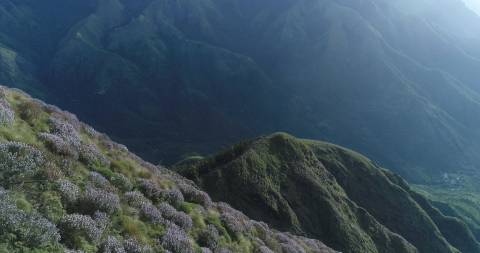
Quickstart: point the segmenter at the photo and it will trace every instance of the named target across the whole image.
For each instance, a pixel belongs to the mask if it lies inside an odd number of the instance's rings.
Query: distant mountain
[[[335,253],[319,241],[276,231],[264,223],[250,219],[227,204],[213,202],[208,195],[186,179],[164,168],[147,163],[128,151],[124,146],[113,142],[105,135],[99,133],[89,126],[78,121],[74,115],[33,99],[21,92],[0,87],[0,252],[73,253],[77,252],[94,253],[143,253],[166,252],[180,253],[209,252],[281,253],[296,252]]]
[[[480,86],[478,82],[480,67],[480,19],[459,0],[419,1],[355,0],[108,0],[64,1],[2,0],[0,4],[0,83],[21,88],[72,111],[151,161],[170,163],[178,160],[183,154],[196,152],[206,154],[241,139],[275,131],[286,131],[305,138],[322,139],[359,150],[414,182],[438,182],[445,173],[475,174],[480,163],[480,116]]]
[[[304,234],[322,240],[333,248],[347,253],[362,252],[480,252],[480,244],[464,222],[459,219],[446,216],[440,211],[432,206],[428,200],[412,190],[406,182],[395,174],[379,167],[367,158],[355,152],[327,143],[299,139],[280,133],[240,143],[210,158],[203,159],[195,158],[186,160],[176,166],[176,170],[194,181],[211,195],[214,200],[224,201],[241,210],[250,216],[264,221],[278,229]]]

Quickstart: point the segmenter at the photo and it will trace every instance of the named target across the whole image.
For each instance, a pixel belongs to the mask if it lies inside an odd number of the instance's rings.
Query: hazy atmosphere
[[[69,253],[390,253],[480,253],[480,0],[63,0],[0,0],[0,252]]]
[[[476,12],[478,14],[480,14],[480,1],[476,0],[465,0],[465,2],[469,8]]]

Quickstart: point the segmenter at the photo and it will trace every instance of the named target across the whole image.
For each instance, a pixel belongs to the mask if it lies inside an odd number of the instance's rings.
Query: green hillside
[[[286,134],[275,134],[238,144],[211,158],[186,160],[175,167],[180,173],[194,181],[211,195],[213,199],[226,202],[243,211],[248,215],[267,222],[276,228],[302,234],[320,239],[330,246],[344,252],[480,252],[480,245],[471,231],[460,219],[446,216],[431,205],[429,201],[412,190],[405,181],[391,172],[378,167],[367,158],[355,152],[327,143],[298,139]]]
[[[179,175],[145,162],[131,153],[123,146],[113,142],[105,135],[78,121],[74,115],[31,98],[20,91],[2,88],[0,90],[0,252],[45,253],[63,252],[118,253],[172,252],[176,253],[237,252],[311,252],[328,253],[333,251],[318,241],[270,229],[267,224],[251,220],[240,212],[223,203],[213,202],[207,194]]]

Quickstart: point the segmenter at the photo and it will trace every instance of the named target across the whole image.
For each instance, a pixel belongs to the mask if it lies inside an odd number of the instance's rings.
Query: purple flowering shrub
[[[104,190],[96,188],[89,186],[87,186],[85,191],[81,197],[79,201],[79,207],[88,213],[94,211],[102,211],[111,214],[118,210],[120,207],[120,199],[118,195],[114,193],[108,192]]]
[[[56,185],[58,190],[64,201],[65,202],[70,204],[75,203],[76,203],[81,193],[80,188],[75,184],[66,179],[61,179],[56,182]]]
[[[42,152],[31,146],[23,143],[17,142],[7,142],[5,143],[0,143],[0,178],[9,181],[14,181],[14,180],[33,176],[37,173],[45,161]]]
[[[186,232],[179,227],[175,225],[167,226],[167,231],[161,240],[161,244],[164,248],[173,252],[191,253],[195,253],[192,242],[190,238]]]
[[[101,252],[104,253],[126,253],[122,241],[112,236],[108,236],[106,240],[102,243],[101,248]]]
[[[87,215],[75,214],[70,214],[63,217],[59,225],[62,236],[66,241],[68,245],[74,245],[74,241],[76,236],[81,236],[92,242],[96,243],[100,239],[104,232],[105,227],[104,227],[102,222],[98,222],[91,217]]]
[[[60,239],[60,235],[56,226],[48,220],[43,217],[39,214],[35,212],[28,213],[18,208],[15,204],[13,199],[11,199],[8,192],[0,188],[0,235],[4,233],[11,233],[16,235],[18,239],[31,246],[37,247],[41,247],[48,244],[58,242]]]

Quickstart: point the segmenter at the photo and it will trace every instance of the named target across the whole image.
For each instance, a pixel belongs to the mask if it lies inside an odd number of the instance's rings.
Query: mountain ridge
[[[83,2],[50,0],[40,5],[28,0],[3,1],[0,7],[5,14],[0,22],[1,57],[0,82],[19,87],[72,111],[98,128],[131,147],[148,160],[170,164],[189,153],[209,154],[220,147],[248,138],[277,131],[287,131],[304,138],[321,139],[359,150],[413,182],[430,183],[440,180],[443,173],[471,173],[480,162],[477,150],[479,119],[468,116],[480,112],[480,96],[475,74],[480,67],[480,51],[476,46],[480,40],[480,18],[472,13],[458,0],[443,0],[437,6],[428,0],[393,3],[384,0],[342,1],[325,0],[303,1],[210,1],[120,0],[116,1],[94,0]],[[23,41],[38,41],[33,51]],[[54,26],[53,17],[66,21]],[[53,15],[41,15],[51,6]],[[62,8],[71,16],[67,18],[58,11]],[[6,56],[17,55],[17,63]],[[448,6],[450,13],[438,6]],[[131,122],[120,127],[118,122]],[[40,50],[45,44],[49,50]]]
[[[412,190],[404,180],[391,172],[375,165],[367,158],[355,152],[330,144],[316,141],[296,139],[290,135],[279,133],[244,142],[225,150],[217,155],[209,158],[186,161],[175,166],[175,170],[195,182],[203,189],[211,194],[213,199],[224,201],[242,210],[249,215],[263,220],[275,227],[294,232],[298,231],[312,237],[320,239],[343,252],[358,252],[359,248],[367,246],[361,252],[431,252],[480,252],[480,245],[473,234],[462,220],[446,216],[430,204],[428,200]],[[342,224],[342,218],[328,211],[328,205],[342,213],[341,217],[347,217],[345,223],[359,230],[351,230],[340,225],[337,229],[340,233],[327,233],[333,219],[336,224]],[[374,243],[362,245],[361,241],[351,241],[359,232]],[[342,205],[343,198],[354,205]],[[385,237],[376,237],[385,232]],[[400,241],[394,238],[399,235]],[[458,231],[452,232],[455,227]]]

